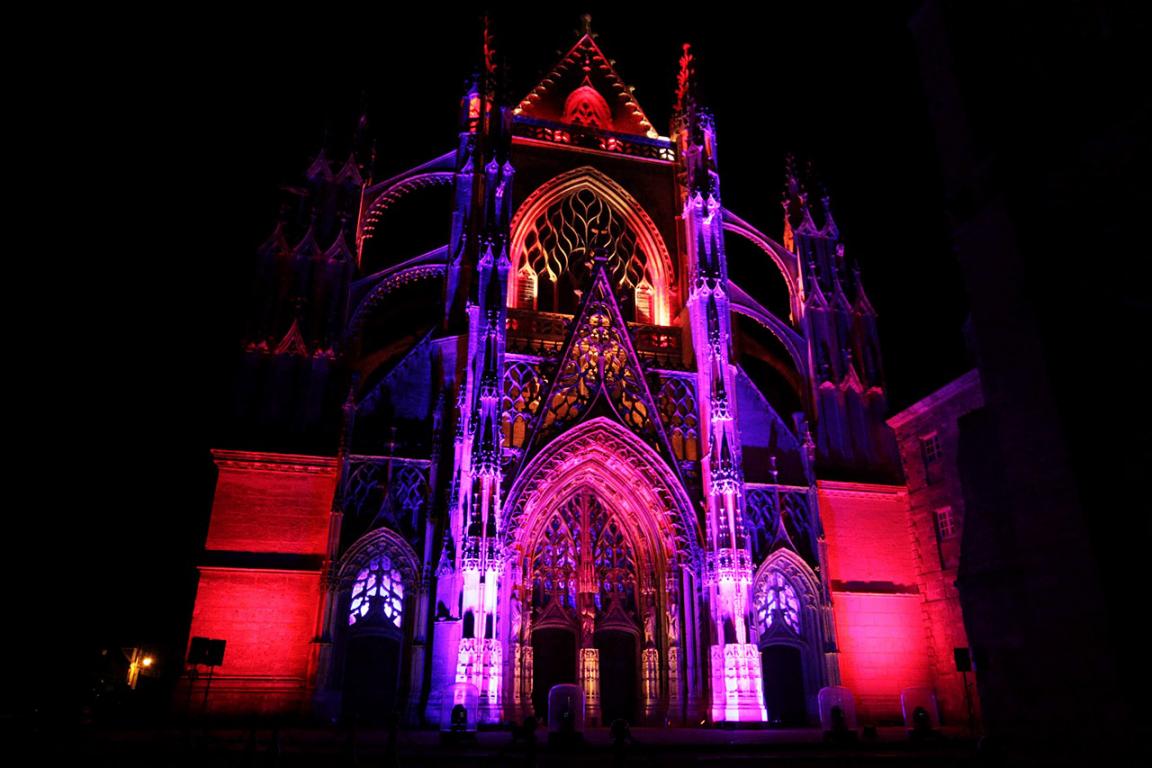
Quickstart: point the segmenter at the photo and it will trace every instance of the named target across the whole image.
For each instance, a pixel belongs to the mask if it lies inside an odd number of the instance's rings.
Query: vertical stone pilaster
[[[656,648],[645,648],[642,653],[644,698],[644,720],[650,724],[657,724],[660,700],[660,664],[659,653]]]
[[[679,722],[681,718],[682,704],[680,687],[679,650],[678,646],[673,646],[668,649],[667,667],[668,671],[668,706],[667,717],[669,722]]]
[[[599,724],[601,716],[599,648],[580,648],[579,668],[579,678],[586,697],[586,723],[591,724]]]

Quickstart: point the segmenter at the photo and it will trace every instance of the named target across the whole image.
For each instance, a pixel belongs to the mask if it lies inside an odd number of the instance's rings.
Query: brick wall
[[[931,686],[932,676],[917,565],[908,518],[907,499],[904,487],[823,481],[818,485],[820,510],[828,547],[828,562],[843,684],[854,691],[862,724],[902,722],[899,697],[905,687]]]
[[[281,553],[286,554],[323,554],[326,544],[328,516],[335,490],[336,476],[335,466],[326,461],[317,467],[305,464],[263,463],[254,458],[246,461],[221,458],[222,452],[217,453],[219,473],[206,545],[207,550]]]
[[[215,670],[208,705],[209,712],[297,713],[307,709],[309,694],[309,658],[321,596],[320,563],[326,551],[330,509],[336,484],[336,462],[326,458],[215,451],[219,474],[189,635],[226,640],[224,664]],[[203,711],[204,666],[190,693],[185,687],[177,707],[189,707],[194,715]]]

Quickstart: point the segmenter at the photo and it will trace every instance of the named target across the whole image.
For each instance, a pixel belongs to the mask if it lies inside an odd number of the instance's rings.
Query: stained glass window
[[[404,590],[400,572],[394,567],[390,558],[384,554],[374,558],[359,573],[352,590],[352,598],[349,613],[349,625],[382,617],[389,621],[397,628],[401,627]]]
[[[576,539],[559,514],[552,515],[537,545],[533,562],[534,578],[534,603],[542,607],[555,600],[566,607],[576,607]]]
[[[620,523],[600,502],[594,495],[582,493],[573,497],[551,516],[536,546],[533,561],[535,604],[541,607],[555,601],[568,608],[575,608],[577,603],[578,574],[588,559],[599,586],[595,599],[598,606],[605,610],[615,600],[627,611],[635,610],[636,569],[634,551]],[[584,548],[584,530],[587,534],[588,552]]]
[[[800,634],[800,604],[794,589],[781,572],[773,571],[758,586],[756,595],[757,615],[761,627],[766,630],[776,627],[781,629],[781,623],[795,633]]]

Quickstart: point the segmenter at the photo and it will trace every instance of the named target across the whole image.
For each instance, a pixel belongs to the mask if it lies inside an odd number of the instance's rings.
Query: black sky
[[[324,140],[342,157],[364,96],[379,149],[378,176],[390,175],[453,147],[457,101],[478,54],[480,16],[429,3],[426,9],[333,16],[314,11],[248,20],[204,16],[163,23],[153,36],[107,48],[99,85],[81,106],[92,126],[74,139],[95,163],[87,172],[98,180],[89,228],[106,235],[99,256],[73,277],[92,286],[81,303],[83,332],[103,342],[76,346],[74,362],[88,372],[82,433],[89,452],[82,491],[86,499],[116,499],[108,511],[77,512],[91,591],[71,642],[181,644],[191,608],[194,566],[211,500],[213,423],[238,345],[252,253],[274,225],[282,184],[297,182]],[[891,401],[906,406],[967,369],[960,332],[965,310],[958,270],[949,252],[934,153],[914,51],[903,14],[871,5],[757,8],[755,13],[678,13],[668,6],[586,3],[582,6],[526,12],[493,9],[497,51],[510,63],[515,94],[524,94],[574,41],[580,13],[590,10],[600,43],[661,133],[666,133],[681,42],[693,42],[703,99],[716,113],[724,203],[774,237],[780,237],[783,158],[790,151],[813,162],[830,192],[846,248],[861,261],[869,295],[879,312]]]

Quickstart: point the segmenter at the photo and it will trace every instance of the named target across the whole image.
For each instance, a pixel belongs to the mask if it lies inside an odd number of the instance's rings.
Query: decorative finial
[[[494,38],[491,32],[491,21],[489,16],[484,15],[483,40],[483,49],[484,65],[486,74],[490,76],[494,75],[496,71],[494,43]]]
[[[821,199],[824,215],[824,225],[821,233],[834,240],[839,238],[839,231],[833,216],[830,197],[824,189]]]
[[[683,112],[687,105],[694,68],[693,64],[694,58],[691,52],[691,45],[685,42],[682,46],[682,54],[679,61],[680,68],[677,79],[676,102],[676,112]]]
[[[803,205],[806,201],[806,193],[800,180],[797,170],[796,159],[794,153],[787,153],[785,160],[785,194],[787,197],[794,198]]]
[[[783,219],[784,223],[783,230],[783,244],[786,250],[795,253],[794,233],[791,225],[790,216],[790,201],[786,194],[782,202],[782,204],[784,214]]]
[[[582,34],[590,36],[592,35],[592,30],[591,26],[592,18],[591,14],[586,13],[581,16],[582,26]]]
[[[366,90],[362,89],[360,93],[359,115],[353,137],[353,148],[359,150],[364,142],[367,134],[368,124],[368,95]]]

